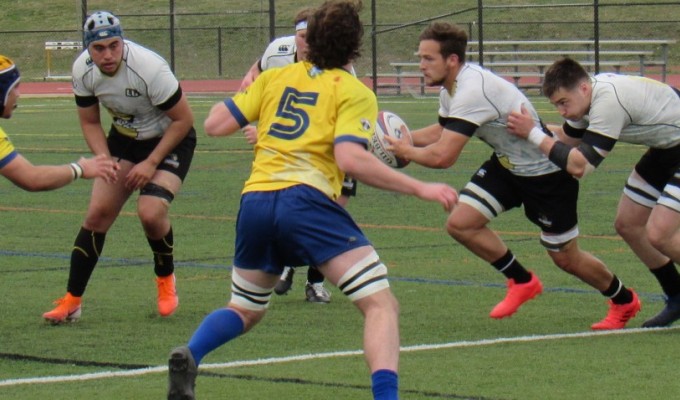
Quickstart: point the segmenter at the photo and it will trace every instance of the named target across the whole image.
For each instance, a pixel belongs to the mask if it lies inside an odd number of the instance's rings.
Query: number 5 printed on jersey
[[[300,92],[288,86],[283,93],[277,111],[276,116],[291,122],[290,124],[274,123],[271,126],[268,134],[282,139],[291,140],[298,138],[309,128],[309,117],[306,111],[295,106],[298,104],[314,106],[317,102],[318,98],[318,93],[306,92]]]

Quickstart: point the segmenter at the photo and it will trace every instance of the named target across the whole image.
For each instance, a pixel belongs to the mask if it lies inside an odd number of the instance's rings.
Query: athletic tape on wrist
[[[82,168],[79,164],[74,162],[70,164],[73,174],[73,179],[75,180],[82,177],[83,173],[83,169]]]
[[[536,127],[532,128],[527,138],[527,141],[533,144],[538,147],[546,136],[547,136],[542,130]]]

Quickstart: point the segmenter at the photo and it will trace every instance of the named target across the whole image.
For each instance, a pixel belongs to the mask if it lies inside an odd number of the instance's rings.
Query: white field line
[[[500,344],[533,342],[553,340],[580,338],[648,333],[665,330],[679,329],[680,326],[666,328],[636,328],[607,331],[594,331],[558,334],[521,336],[515,337],[453,342],[438,344],[405,346],[401,348],[401,352],[409,352],[485,346],[491,346]],[[0,387],[14,386],[26,384],[53,383],[94,380],[108,378],[136,376],[155,373],[167,373],[167,365],[147,368],[121,371],[107,371],[75,375],[53,376],[0,380]],[[354,350],[352,351],[343,351],[261,359],[236,361],[224,363],[200,364],[200,370],[232,368],[259,365],[266,365],[308,360],[358,356],[364,355],[362,350]]]

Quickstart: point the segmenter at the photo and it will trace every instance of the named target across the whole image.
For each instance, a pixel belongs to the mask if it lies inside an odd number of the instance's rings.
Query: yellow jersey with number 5
[[[373,92],[349,72],[343,69],[322,70],[307,62],[299,62],[280,68],[274,68],[263,72],[248,89],[224,101],[226,105],[242,127],[250,122],[258,121],[258,138],[250,177],[245,184],[243,192],[277,190],[300,184],[313,186],[334,200],[339,196],[344,175],[337,166],[334,156],[334,143],[346,141],[356,142],[367,148],[373,132],[378,110],[377,100]]]

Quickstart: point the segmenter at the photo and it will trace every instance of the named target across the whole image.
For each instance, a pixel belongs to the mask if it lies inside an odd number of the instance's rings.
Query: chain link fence
[[[470,59],[498,69],[514,60],[548,62],[560,55],[580,55],[595,70],[613,68],[628,73],[640,73],[640,66],[634,62],[641,56],[650,61],[642,73],[660,77],[661,60],[668,75],[679,73],[680,54],[674,41],[680,37],[680,2],[595,1],[582,3],[570,3],[548,0],[539,1],[465,0],[448,1],[424,0],[413,2],[380,0],[364,1],[363,19],[366,31],[362,57],[355,65],[360,77],[376,78],[376,88],[382,77],[388,84],[397,72],[396,64],[418,62],[416,55],[419,32],[432,20],[445,20],[459,24],[468,31],[472,45],[469,51]],[[46,42],[80,41],[83,4],[90,11],[108,9],[121,18],[125,36],[156,51],[172,62],[179,79],[240,79],[263,51],[273,34],[277,36],[293,34],[292,20],[297,10],[315,3],[290,0],[229,1],[199,0],[184,2],[153,0],[143,2],[123,0],[114,4],[104,1],[64,0],[38,1],[13,1],[0,10],[0,18],[4,23],[0,32],[1,52],[13,58],[20,64],[25,80],[36,80],[69,75],[71,63],[79,51],[72,49],[45,49]],[[512,47],[511,41],[526,43]],[[643,44],[639,40],[656,41]],[[530,45],[529,41],[544,42]]]

